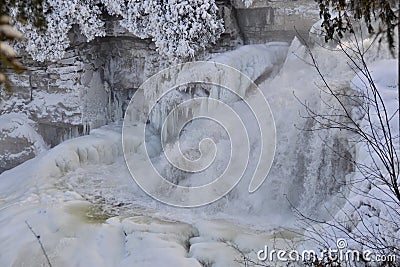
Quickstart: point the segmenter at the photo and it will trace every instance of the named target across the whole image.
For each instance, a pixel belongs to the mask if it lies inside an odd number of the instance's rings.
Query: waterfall
[[[168,116],[180,103],[199,97],[207,97],[223,101],[233,108],[244,120],[250,134],[249,138],[251,148],[249,163],[239,184],[222,200],[205,208],[210,211],[224,210],[229,213],[242,213],[255,214],[268,217],[268,214],[289,214],[294,207],[308,213],[318,213],[323,218],[326,214],[326,209],[336,209],[340,205],[336,196],[343,189],[337,184],[343,184],[353,170],[350,163],[336,154],[332,146],[351,156],[354,152],[349,150],[346,137],[342,132],[328,131],[322,132],[310,131],[314,126],[311,120],[302,118],[300,114],[304,110],[301,101],[306,100],[314,106],[318,112],[324,112],[325,106],[321,104],[314,81],[319,79],[312,68],[304,63],[294,52],[307,56],[302,45],[295,39],[288,51],[287,45],[280,43],[271,43],[264,45],[244,46],[236,50],[213,57],[211,61],[228,64],[250,77],[253,81],[263,77],[259,86],[268,100],[275,118],[276,130],[276,152],[274,161],[267,179],[256,192],[249,194],[248,185],[257,163],[257,155],[260,151],[260,142],[257,138],[257,126],[249,108],[235,93],[215,85],[193,84],[181,86],[157,99],[157,86],[151,91],[145,91],[145,100],[157,102],[153,107],[136,107],[144,110],[143,115],[150,111],[150,116],[141,118],[143,122],[147,121],[147,147],[155,167],[167,180],[182,186],[199,186],[210,182],[222,173],[227,164],[227,159],[230,152],[229,139],[224,128],[210,121],[196,120],[184,125],[182,133],[180,127],[188,118],[201,111],[213,110],[215,103],[208,101],[201,102],[198,106],[189,106]],[[175,150],[182,149],[182,153],[193,160],[199,157],[199,141],[204,138],[211,138],[215,144],[217,152],[214,162],[207,170],[197,173],[189,173],[178,169],[170,163],[163,153],[159,154],[162,150],[161,139],[169,141],[168,149]],[[181,69],[176,77],[196,75],[196,73],[209,71],[206,69]],[[246,84],[240,84],[238,94],[251,95],[252,91]],[[174,75],[168,75],[163,81],[174,83]],[[168,140],[168,136],[178,135],[178,140]],[[221,76],[220,80],[237,78]],[[293,79],[298,79],[298,83],[293,84]],[[326,203],[326,207],[321,207],[320,203]],[[271,73],[266,79],[266,74]],[[164,125],[165,131],[161,132]]]
[[[276,141],[275,156],[267,178],[255,192],[248,193],[254,173],[258,170],[258,160],[262,150],[259,135],[261,130],[252,109],[251,103],[257,103],[256,90],[242,77],[213,73],[221,82],[232,83],[233,91],[215,84],[185,84],[176,88],[159,99],[156,97],[160,88],[155,86],[143,94],[132,110],[127,110],[124,120],[133,121],[130,147],[125,151],[139,156],[136,167],[146,178],[150,171],[141,161],[147,151],[156,170],[169,181],[182,186],[200,186],[210,183],[223,174],[230,162],[230,156],[235,150],[247,155],[246,142],[231,147],[229,132],[236,133],[235,118],[221,111],[224,103],[239,116],[248,132],[248,162],[239,183],[227,194],[214,203],[198,208],[209,214],[223,213],[240,219],[244,213],[252,218],[266,221],[280,216],[286,221],[286,216],[292,216],[293,206],[305,212],[321,213],[318,209],[323,202],[328,208],[340,206],[337,195],[342,189],[336,183],[346,181],[351,176],[352,166],[334,153],[329,147],[335,147],[347,154],[353,155],[347,144],[348,137],[341,132],[310,132],[301,129],[312,129],[313,123],[309,120],[302,118],[300,114],[305,109],[300,102],[306,100],[319,112],[327,110],[321,102],[315,82],[319,76],[301,58],[306,56],[306,50],[298,41],[294,40],[290,46],[282,43],[274,43],[244,46],[236,50],[214,56],[210,61],[226,64],[233,67],[254,81],[259,81],[259,88],[267,99],[275,121],[276,135],[267,136]],[[45,170],[50,163],[58,178],[81,166],[106,162],[123,162],[120,136],[118,127],[109,132],[107,125],[104,131],[95,129],[87,136],[64,142],[61,148],[38,160]],[[127,203],[138,201],[151,202],[149,197],[144,198],[142,190],[133,181],[116,195],[113,186],[99,189],[102,193],[105,201]],[[164,154],[161,140],[166,140],[165,152],[182,150],[184,156],[191,160],[204,159],[203,166],[209,167],[196,172],[182,171],[170,164],[170,161],[180,166],[188,166],[177,153]],[[176,73],[162,77],[163,82],[172,84],[183,77],[194,77],[214,70],[207,68],[188,68],[181,69]],[[121,119],[125,95],[120,92],[113,92],[110,88],[108,96],[115,101],[113,114]],[[125,168],[119,168],[120,173],[98,178],[105,179],[116,187],[120,186],[122,177],[130,176]],[[201,118],[185,123],[188,119],[207,112],[220,118],[227,122],[226,127],[211,120]],[[176,109],[181,103],[206,97],[210,99]],[[340,76],[341,65],[337,64],[334,75]],[[142,125],[146,131],[144,139],[139,138]],[[42,177],[47,183],[52,181],[49,176],[54,174],[47,174]],[[156,186],[155,189],[169,193],[167,188]],[[243,162],[237,161],[231,166],[234,170]],[[241,100],[240,95],[246,95],[248,103]],[[79,183],[74,186],[86,187],[86,183]],[[92,186],[88,190],[83,190],[84,194],[90,194]],[[148,103],[155,102],[154,108]],[[209,158],[213,164],[207,165]],[[198,198],[207,197],[205,193]],[[176,139],[168,139],[173,135]],[[169,116],[172,110],[177,110]],[[267,162],[260,162],[261,166]]]

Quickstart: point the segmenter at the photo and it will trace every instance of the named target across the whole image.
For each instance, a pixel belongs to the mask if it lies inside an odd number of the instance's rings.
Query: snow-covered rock
[[[0,115],[0,173],[4,171],[12,168],[34,157],[47,149],[47,147],[41,136],[35,128],[37,125],[22,114],[11,113],[9,114]]]

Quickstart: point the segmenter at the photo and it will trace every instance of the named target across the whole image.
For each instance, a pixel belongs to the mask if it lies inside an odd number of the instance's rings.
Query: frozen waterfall
[[[174,252],[165,254],[172,266],[195,266],[186,256],[184,248],[191,239],[190,257],[203,257],[202,245],[210,235],[217,233],[221,227],[225,229],[213,239],[222,239],[235,236],[235,242],[244,246],[250,235],[241,235],[234,224],[238,222],[256,228],[272,229],[283,225],[292,226],[293,221],[292,207],[324,216],[324,208],[334,212],[341,206],[335,195],[343,188],[337,188],[337,179],[344,181],[351,176],[352,166],[331,151],[330,146],[338,147],[345,153],[353,154],[346,144],[347,137],[337,132],[317,132],[303,131],[314,127],[309,120],[301,118],[302,101],[306,100],[318,109],[324,109],[313,82],[318,79],[311,66],[305,64],[301,58],[306,56],[305,49],[296,38],[290,46],[285,43],[273,43],[243,46],[235,50],[214,56],[210,61],[226,64],[240,71],[256,82],[268,101],[276,124],[276,148],[274,161],[266,181],[253,193],[249,193],[249,183],[256,166],[255,159],[260,152],[259,132],[250,108],[239,98],[238,94],[253,96],[251,87],[243,81],[236,94],[216,85],[205,85],[191,84],[179,87],[167,94],[153,108],[145,105],[157,95],[157,86],[143,95],[142,106],[136,107],[136,115],[125,114],[131,120],[137,120],[128,139],[129,147],[125,152],[144,156],[147,151],[158,171],[166,176],[169,181],[184,186],[197,186],[208,183],[217,177],[226,166],[231,149],[226,129],[212,121],[199,119],[187,124],[182,123],[193,114],[205,110],[212,110],[214,104],[205,102],[198,106],[181,109],[170,117],[163,137],[161,129],[170,111],[180,103],[197,97],[217,99],[227,104],[241,117],[249,131],[249,163],[242,179],[227,195],[212,204],[192,209],[179,209],[162,204],[146,195],[133,181],[126,167],[123,156],[120,125],[109,125],[92,131],[90,135],[66,141],[38,157],[0,175],[0,208],[1,218],[14,218],[0,221],[1,229],[19,228],[17,232],[1,231],[0,241],[11,240],[13,245],[0,254],[0,261],[8,266],[21,258],[19,247],[30,248],[36,245],[24,231],[24,221],[28,220],[55,251],[51,250],[53,261],[65,265],[64,258],[57,256],[64,247],[68,248],[66,255],[75,255],[71,264],[81,262],[98,266],[118,266],[109,259],[121,259],[120,265],[125,265],[131,258],[146,256],[129,254],[116,244],[122,243],[131,248],[135,248],[137,231],[171,231],[167,223],[160,223],[157,218],[172,220],[181,232],[164,237],[174,246],[160,242]],[[211,166],[198,173],[183,172],[173,167],[161,152],[161,141],[164,137],[172,150],[178,143],[185,157],[192,159],[200,158],[199,142],[205,138],[211,139],[216,147],[206,146],[204,151],[215,147],[216,153]],[[95,251],[103,251],[105,255],[114,254],[101,264],[102,253],[86,257],[79,249],[80,244],[86,244]],[[182,71],[178,76],[192,75],[205,70],[191,69]],[[105,252],[107,245],[101,239],[105,235],[115,250]],[[341,75],[343,63],[338,61],[333,72]],[[138,137],[142,126],[146,129],[145,142]],[[261,245],[272,237],[261,235],[257,242]],[[29,254],[31,258],[39,258],[40,251],[32,250],[34,254]],[[167,140],[173,134],[178,134],[179,139]],[[148,244],[155,244],[154,238],[148,238]],[[166,82],[173,81],[174,77],[165,77]],[[210,221],[224,219],[223,224]],[[146,175],[148,170],[140,169],[141,174]],[[143,116],[144,112],[150,112],[150,117]],[[229,80],[238,77],[220,77]],[[186,222],[178,225],[174,220]],[[251,233],[253,242],[256,234]]]

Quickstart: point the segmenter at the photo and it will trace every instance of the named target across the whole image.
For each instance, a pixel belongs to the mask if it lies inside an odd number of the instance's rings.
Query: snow
[[[329,247],[336,247],[336,238],[344,238],[347,242],[347,248],[362,251],[368,250],[381,255],[393,255],[391,247],[395,248],[399,245],[400,232],[398,226],[400,219],[398,211],[398,203],[394,198],[393,192],[380,180],[368,178],[361,169],[357,169],[349,181],[354,181],[342,208],[325,224],[314,225],[306,230],[305,234],[314,238]],[[375,61],[368,62],[368,68],[387,109],[389,114],[394,116],[390,122],[392,133],[395,134],[394,141],[396,151],[399,152],[398,138],[398,59],[383,59]],[[361,142],[357,144],[356,162],[372,168],[378,168],[386,175],[384,166],[377,154],[365,144]],[[367,79],[359,71],[350,82],[353,89],[362,93],[372,94]],[[367,113],[359,119],[360,126],[366,129],[370,129],[367,120]],[[376,111],[372,108],[369,115],[374,125],[379,125]],[[302,246],[317,249],[322,246],[305,242]],[[319,236],[323,231],[329,238]],[[328,224],[335,225],[332,227]]]
[[[43,140],[42,136],[39,135],[35,129],[36,125],[23,114],[11,113],[0,115],[0,148],[1,152],[0,159],[0,168],[6,168],[6,169],[14,167],[20,163],[33,157],[47,150],[47,146]]]
[[[113,9],[114,11],[123,10],[120,14],[123,18],[119,24],[134,34],[142,38],[146,38],[151,37],[155,44],[160,55],[167,57],[170,61],[179,61],[183,59],[193,58],[198,52],[203,50],[208,44],[216,42],[223,31],[223,21],[217,17],[217,6],[213,0],[199,0],[191,1],[189,6],[187,1],[176,0],[168,1],[168,4],[151,0],[146,1],[132,1],[128,3],[126,7]]]
[[[251,89],[250,83],[247,88],[248,79],[255,80],[263,74],[274,75],[274,70],[277,70],[284,60],[288,47],[287,43],[271,43],[256,45],[249,45],[243,46],[233,51],[215,55],[209,61],[220,63],[234,68],[242,73],[247,77],[235,75],[238,73],[231,71],[228,73],[233,75],[228,77],[220,75],[221,84],[229,84],[231,90],[237,90],[235,93],[242,97],[246,91]],[[188,97],[184,94],[187,87],[171,92],[165,101],[161,100],[159,105],[155,107],[150,120],[157,128],[161,128],[162,123],[165,119],[169,109]],[[193,66],[189,65],[182,65],[183,69],[164,87],[170,88],[182,81],[201,79],[202,76],[215,76],[209,69],[210,66],[206,64],[203,65],[194,63]],[[152,103],[159,100],[158,97],[160,94],[158,87],[154,86],[153,88],[144,91],[144,96],[148,103]],[[223,99],[229,101],[237,101],[236,97],[232,99],[227,99],[228,95],[223,95],[223,91],[217,86],[211,88],[209,93],[217,99]],[[178,128],[174,126],[179,123],[172,120],[172,126],[166,128],[174,129]],[[152,106],[149,104],[143,109],[147,110]],[[195,68],[203,68],[200,70]],[[202,92],[194,92],[200,94]],[[206,75],[201,74],[206,72]]]
[[[376,153],[365,142],[360,142],[357,136],[348,136],[349,143],[355,145],[355,161],[359,164],[353,174],[349,174],[345,181],[349,185],[337,198],[343,200],[340,209],[336,212],[332,212],[326,224],[320,224],[312,225],[306,230],[305,234],[319,241],[317,245],[306,242],[301,246],[317,249],[323,245],[332,248],[336,247],[336,238],[345,238],[350,249],[365,250],[371,250],[378,254],[389,255],[394,252],[390,248],[398,248],[400,233],[397,222],[400,220],[398,210],[398,201],[394,199],[394,195],[384,183],[379,179],[374,178],[365,173],[366,168],[379,169],[384,177],[388,177],[383,163]],[[382,103],[378,98],[378,109],[371,104],[366,110],[368,102],[363,102],[363,106],[353,106],[351,112],[353,117],[361,128],[365,130],[367,134],[371,134],[370,126],[368,122],[368,117],[374,126],[376,136],[383,139],[377,110],[379,109],[383,119],[383,103],[390,119],[388,126],[391,130],[395,151],[399,152],[398,133],[399,129],[398,112],[398,58],[393,58],[386,45],[373,44],[372,37],[367,37],[359,40],[358,45],[363,48],[368,48],[364,56],[367,67],[381,97]],[[321,56],[317,54],[318,60],[323,73],[332,87],[336,89],[336,84],[344,84],[359,94],[373,98],[373,93],[369,81],[363,72],[350,69],[348,64],[347,68],[327,57],[326,61],[333,66],[337,65],[343,70],[349,70],[345,75],[339,75],[334,71],[324,69],[328,65]],[[355,47],[355,40],[350,37],[344,40],[344,47]],[[337,43],[331,41],[327,46],[331,49],[330,53],[335,50],[340,51]],[[315,23],[314,32],[318,31],[319,23]],[[342,78],[343,80],[334,79],[335,75]]]
[[[288,44],[284,42],[268,42],[270,43],[255,45],[244,45],[235,50],[217,55],[211,58],[211,60],[220,63],[236,68],[246,75],[254,81],[264,73],[271,73],[275,69],[276,71],[276,65],[284,61],[287,53]]]
[[[170,220],[165,215],[152,212],[150,206],[146,209],[131,207],[119,215],[104,213],[98,209],[98,205],[88,202],[85,195],[76,187],[69,190],[58,184],[62,181],[67,181],[82,172],[84,180],[77,181],[88,186],[88,192],[94,193],[99,185],[102,190],[110,189],[111,193],[117,198],[122,196],[114,191],[116,185],[121,185],[123,197],[135,197],[135,191],[127,192],[127,182],[130,178],[127,172],[121,180],[123,164],[109,165],[116,168],[106,175],[107,165],[84,165],[85,159],[75,173],[71,168],[69,173],[57,178],[54,172],[38,182],[38,177],[30,178],[32,169],[36,170],[35,166],[43,164],[49,160],[48,157],[34,159],[13,170],[2,175],[0,193],[6,204],[1,205],[1,229],[8,229],[0,232],[0,241],[9,245],[1,250],[0,261],[5,267],[13,264],[39,266],[45,263],[45,259],[35,238],[25,224],[26,220],[40,236],[52,264],[58,266],[133,266],[201,266],[200,262],[215,262],[216,266],[225,266],[229,263],[234,264],[234,257],[238,254],[222,242],[220,238],[243,240],[245,246],[249,244],[262,243],[262,239],[268,237],[258,235],[251,230],[239,227],[236,231],[234,224],[221,221],[200,223],[196,215],[193,219],[197,224],[180,222],[184,217],[174,219],[177,210],[171,210]],[[73,147],[77,145],[90,147],[94,144],[87,144],[88,138],[78,138],[62,144],[64,152],[67,145]],[[97,181],[90,185],[90,170],[99,172],[93,177],[100,178],[101,173],[106,176],[104,180],[107,184],[102,185]],[[217,247],[226,247],[226,252],[218,250],[211,254]],[[102,134],[114,135],[110,130],[102,130]],[[16,177],[21,177],[24,181],[15,181]],[[64,156],[50,152],[51,156]],[[23,197],[17,197],[18,193],[24,193]],[[120,171],[116,177],[111,174]],[[192,244],[188,252],[188,244]],[[101,195],[107,197],[107,192]],[[6,200],[2,196],[9,196]]]
[[[41,153],[44,146],[45,148],[43,140],[35,131],[31,125],[35,123],[28,119],[23,114],[11,113],[7,113],[9,114],[4,114],[0,116],[0,131],[3,133],[8,132],[7,136],[11,137],[22,138],[26,138],[30,142],[34,144],[37,153]]]
[[[218,18],[216,5],[214,0],[194,0],[188,5],[188,1],[178,0],[170,1],[166,3],[153,0],[136,1],[106,0],[92,0],[86,1],[72,0],[68,1],[52,0],[45,0],[44,5],[44,12],[47,12],[45,18],[47,27],[44,31],[35,27],[31,20],[24,24],[16,22],[17,28],[24,34],[25,40],[20,48],[25,49],[36,61],[55,61],[63,58],[66,50],[70,45],[70,41],[68,35],[74,25],[78,26],[81,34],[85,37],[87,42],[97,37],[105,36],[105,24],[102,17],[102,7],[111,15],[121,17],[120,23],[123,28],[141,38],[152,38],[160,55],[172,61],[192,58],[209,44],[216,42],[224,29],[222,19]],[[15,19],[18,15],[17,10],[13,10],[11,16]]]
[[[306,100],[319,111],[325,111],[317,92],[317,75],[308,63],[307,51],[297,38],[289,46],[279,43],[245,46],[234,51],[216,55],[211,61],[231,65],[258,82],[271,107],[277,127],[277,141],[275,161],[267,181],[253,194],[248,193],[248,180],[244,179],[230,194],[215,203],[195,209],[180,209],[164,205],[147,196],[133,181],[123,159],[121,128],[115,125],[93,130],[90,135],[69,140],[25,163],[0,175],[0,244],[7,244],[0,254],[1,266],[30,265],[39,266],[45,264],[44,256],[36,239],[25,225],[26,220],[39,235],[54,266],[203,266],[240,266],[237,261],[242,259],[235,246],[256,260],[255,252],[267,245],[271,248],[291,249],[299,244],[300,237],[292,232],[298,230],[289,201],[301,210],[314,212],[323,219],[327,219],[326,209],[339,218],[349,212],[355,215],[353,229],[366,232],[367,228],[357,223],[357,212],[363,212],[374,215],[368,225],[384,231],[391,231],[399,238],[396,228],[384,222],[394,216],[389,210],[370,199],[350,194],[349,198],[355,205],[345,204],[339,197],[341,193],[329,177],[335,175],[342,181],[358,178],[343,168],[336,172],[333,152],[323,149],[326,141],[330,146],[337,136],[338,132],[306,133],[300,129],[310,123],[298,117],[302,107],[298,100]],[[224,166],[229,149],[228,139],[223,129],[204,123],[189,125],[181,137],[181,146],[194,158],[197,154],[190,148],[205,136],[211,136],[221,154],[215,158],[216,166],[207,170],[206,175],[182,176],[161,163],[155,163],[178,182],[184,185],[206,182]],[[327,79],[339,88],[351,85],[360,87],[363,83],[356,79],[345,61],[339,54],[320,47],[314,47],[314,52]],[[396,109],[397,60],[378,60],[371,54],[369,61],[374,78],[391,112]],[[151,119],[154,129],[161,125],[171,107],[194,96],[204,96],[205,90],[191,91],[181,88],[162,102]],[[156,161],[159,152],[155,130],[151,128],[149,148],[138,137],[143,125],[139,122],[133,126],[127,152],[144,156],[146,148]],[[226,100],[237,113],[245,113],[247,109],[237,96],[225,92],[217,87],[210,87],[209,94],[220,100]],[[144,93],[141,102],[157,101],[157,88]],[[181,77],[193,75],[205,69],[191,69],[180,72]],[[180,125],[180,118],[174,117],[167,128],[173,129]],[[357,159],[368,159],[361,146],[357,152]],[[368,193],[373,196],[384,197],[381,190],[373,189]],[[260,145],[257,140],[251,140],[250,146],[256,148]],[[147,174],[139,159],[137,163],[139,170]],[[58,99],[46,96],[47,101],[57,103]],[[251,93],[247,86],[240,94]],[[188,117],[188,110],[182,110],[183,117]],[[251,116],[246,113],[244,121],[250,121]],[[341,133],[340,137],[345,139],[350,136]],[[363,190],[369,184],[362,184]],[[212,106],[204,105],[200,109]]]
[[[385,104],[387,107],[387,111],[389,115],[395,114],[398,108],[398,103],[396,102],[398,98],[398,78],[399,68],[397,59],[387,59],[381,60],[375,62],[371,65],[369,67],[371,74],[378,91],[379,91]],[[366,77],[359,73],[351,82],[353,89],[366,93],[368,93],[368,88],[369,83]],[[393,129],[397,129],[394,127],[397,125],[392,125]],[[397,123],[396,120],[393,120],[394,123]]]
[[[97,36],[105,36],[104,22],[98,18],[101,13],[100,9],[97,5],[98,1],[78,1],[76,0],[70,1],[48,0],[43,3],[44,11],[46,14],[46,28],[44,34],[42,29],[38,29],[32,25],[32,21],[23,24],[16,21],[16,26],[24,35],[24,42],[23,47],[36,61],[53,61],[62,58],[70,44],[68,34],[74,24],[78,25],[82,33],[87,39],[87,41],[93,40]],[[18,15],[15,9],[11,15],[15,19]]]
[[[211,61],[231,64],[227,65],[202,62],[184,64],[162,71],[155,77],[148,80],[138,91],[128,108],[124,124],[124,136],[141,136],[147,129],[144,122],[149,121],[149,125],[161,138],[161,143],[149,143],[151,157],[155,156],[158,145],[160,151],[165,142],[169,144],[165,154],[155,158],[158,169],[152,172],[149,164],[141,154],[134,154],[127,158],[128,165],[134,176],[146,192],[152,192],[159,199],[173,205],[181,205],[184,199],[189,201],[183,205],[203,205],[226,194],[240,178],[241,174],[247,173],[244,180],[251,180],[248,190],[252,192],[261,185],[272,163],[275,141],[274,123],[268,106],[262,94],[250,81],[264,75],[272,75],[282,63],[287,50],[287,43],[270,43],[268,44],[243,46],[237,50],[213,57]],[[200,150],[201,157],[193,163],[204,162],[203,167],[208,166],[210,161],[214,165],[209,168],[191,168],[192,164],[181,155],[180,150],[195,157],[196,151],[192,148],[198,145]],[[185,131],[178,137],[178,131],[193,119],[194,118],[213,118],[222,127],[216,127],[202,119],[192,122],[191,130]],[[187,82],[207,81],[211,83],[218,83],[223,87],[202,85],[205,88],[190,89]],[[174,188],[163,179],[158,179],[159,171],[168,176],[168,180],[176,181],[183,187]],[[248,133],[251,134],[252,160],[245,159],[250,148],[245,139]],[[212,181],[218,183],[218,190],[208,190],[202,186]],[[137,125],[140,120],[144,129],[136,133],[130,132],[130,126]],[[181,194],[181,188],[195,185],[197,188],[185,193]],[[197,94],[206,94],[205,90],[209,92],[211,98],[193,97]],[[192,175],[185,175],[181,170],[189,168]],[[252,167],[245,169],[248,161]],[[178,107],[178,102],[187,101]],[[208,144],[210,149],[203,149]],[[177,166],[184,166],[184,168],[174,168]],[[214,141],[215,146],[208,141]],[[194,144],[197,140],[201,143]],[[262,164],[258,165],[259,160]]]
[[[91,131],[90,135],[66,141],[37,157],[1,175],[0,180],[1,217],[0,224],[0,234],[0,242],[10,244],[0,255],[1,264],[7,266],[14,264],[20,265],[27,264],[40,265],[45,263],[45,259],[36,240],[25,224],[25,219],[40,236],[53,265],[58,266],[83,265],[110,266],[123,266],[139,264],[143,266],[201,266],[199,262],[214,262],[218,267],[234,262],[237,252],[219,240],[221,236],[220,232],[227,224],[223,221],[217,221],[208,226],[206,222],[197,226],[199,219],[196,211],[182,210],[178,214],[175,208],[162,206],[143,193],[133,181],[123,161],[120,130],[119,126],[110,126]],[[287,45],[280,44],[275,47],[270,45],[271,52],[267,53],[269,45],[242,48],[241,52],[218,56],[221,61],[233,56],[239,59],[245,53],[254,54],[248,59],[253,60],[257,51],[264,53],[259,68],[251,66],[248,61],[241,59],[244,71],[251,75],[259,75],[264,71],[272,71],[274,63],[279,67],[287,49]],[[242,228],[223,235],[226,239],[239,240],[243,247],[263,243],[254,230]],[[206,219],[213,214],[218,217],[218,213],[225,208],[221,203],[197,211]],[[144,153],[143,144],[133,137],[131,141],[134,153]],[[224,247],[224,253],[206,255],[206,248],[210,242],[214,248]],[[201,229],[200,235],[196,227]],[[234,228],[233,224],[229,223],[230,227]]]
[[[400,238],[400,231],[396,225],[400,219],[398,211],[398,202],[393,200],[394,195],[382,181],[374,181],[365,178],[361,170],[355,173],[354,181],[362,181],[354,186],[355,188],[348,198],[349,202],[336,217],[341,220],[349,214],[355,219],[350,225],[354,234],[360,231],[367,237],[364,238],[374,240],[376,231],[382,233],[385,237],[385,246],[392,246],[396,247]],[[397,153],[400,151],[398,140],[399,121],[398,104],[398,59],[387,59],[373,62],[368,65],[373,80],[383,100],[388,113],[390,117],[394,116],[390,121],[390,128],[395,137],[393,139]],[[358,151],[357,160],[368,166],[375,167],[375,163],[382,171],[384,176],[388,175],[385,170],[383,163],[375,152],[371,151],[367,145],[362,143],[358,145]],[[352,85],[355,90],[371,94],[369,84],[365,77],[360,72],[352,79]],[[379,119],[376,110],[371,108],[370,113],[370,117],[373,123],[378,127]],[[368,127],[366,117],[361,122],[362,127]],[[361,191],[365,193],[362,195],[358,194]],[[365,247],[359,249],[368,249],[367,245]],[[354,246],[358,244],[349,243]],[[388,252],[390,250],[382,250]],[[367,215],[366,217],[359,217]]]
[[[3,111],[9,113],[22,113],[21,110],[30,118],[44,119],[48,119],[49,122],[57,122],[62,121],[67,124],[78,125],[81,123],[81,102],[78,90],[66,93],[62,92],[52,93],[34,90],[32,93],[32,99],[21,99],[20,95],[15,95],[5,101],[1,101],[0,106]]]

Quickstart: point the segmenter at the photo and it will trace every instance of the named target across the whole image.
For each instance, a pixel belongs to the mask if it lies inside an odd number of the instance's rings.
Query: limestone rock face
[[[313,1],[305,0],[299,0],[295,1],[291,0],[253,0],[250,6],[246,7],[242,0],[234,0],[233,5],[237,14],[238,25],[243,35],[245,44],[250,44],[263,43],[267,41],[291,41],[295,35],[300,35],[307,40],[310,28],[319,18],[319,13],[317,4]]]
[[[13,85],[13,94],[0,96],[0,115],[12,113],[24,114],[30,120],[35,122],[35,131],[42,136],[45,143],[52,147],[67,139],[89,133],[90,129],[96,128],[111,122],[117,122],[121,120],[131,97],[143,81],[169,64],[156,51],[154,43],[149,39],[139,39],[120,26],[116,18],[106,17],[106,36],[87,42],[74,27],[69,34],[71,45],[64,58],[56,62],[38,63],[23,55],[22,63],[30,68],[22,74],[7,73]],[[200,55],[198,59],[207,59],[215,53],[230,51],[244,44],[261,43],[277,40],[289,41],[295,36],[293,24],[300,30],[308,29],[319,15],[315,14],[311,21],[312,14],[303,11],[308,9],[302,7],[316,3],[308,0],[272,2],[254,0],[249,8],[244,7],[240,1],[218,1],[220,16],[224,19],[225,31],[217,43]],[[9,151],[13,145],[16,151],[31,144],[27,141],[19,141],[8,137],[2,141],[1,149]],[[26,150],[24,158],[30,158],[34,153]]]

